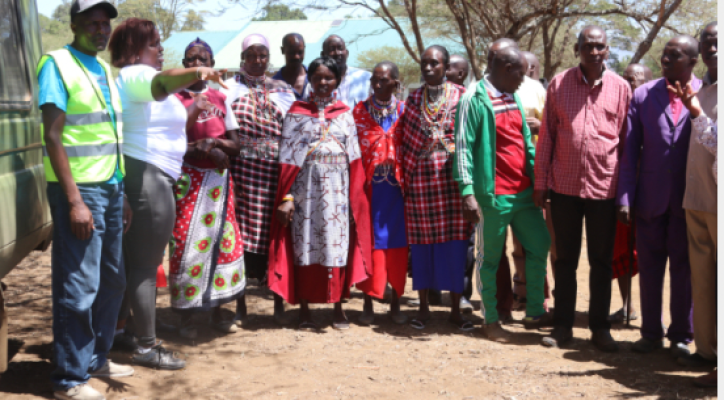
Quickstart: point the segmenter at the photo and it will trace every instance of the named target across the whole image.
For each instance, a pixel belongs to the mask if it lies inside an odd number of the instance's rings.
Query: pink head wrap
[[[243,40],[242,47],[242,52],[247,50],[251,46],[260,44],[264,46],[269,50],[270,48],[269,43],[267,39],[264,35],[255,33],[249,35]]]

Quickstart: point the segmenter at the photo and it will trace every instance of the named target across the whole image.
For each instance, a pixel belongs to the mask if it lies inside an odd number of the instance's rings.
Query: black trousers
[[[555,262],[555,300],[554,325],[570,329],[574,326],[577,291],[576,271],[579,263],[582,241],[582,225],[585,217],[588,257],[590,266],[589,285],[590,296],[589,313],[589,328],[593,331],[611,328],[608,319],[611,297],[612,263],[613,251],[616,229],[616,212],[615,199],[595,200],[560,194],[551,191],[551,211],[556,241],[557,258]]]

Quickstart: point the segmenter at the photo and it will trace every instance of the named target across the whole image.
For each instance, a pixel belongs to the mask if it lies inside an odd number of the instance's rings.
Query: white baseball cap
[[[106,0],[74,0],[72,4],[70,9],[70,13],[71,17],[84,12],[92,8],[97,6],[105,8],[108,12],[110,18],[112,19],[118,17],[118,12],[114,5],[110,1]]]

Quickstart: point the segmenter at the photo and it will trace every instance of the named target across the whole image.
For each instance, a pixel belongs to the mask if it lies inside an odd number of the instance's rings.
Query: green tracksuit
[[[482,311],[486,324],[498,322],[496,294],[496,275],[504,244],[506,227],[510,225],[514,234],[520,241],[525,251],[526,261],[526,287],[527,291],[526,316],[538,317],[544,313],[544,283],[547,267],[547,255],[550,248],[550,238],[541,209],[535,206],[532,198],[534,177],[533,173],[534,151],[529,127],[524,122],[522,133],[526,149],[526,175],[531,179],[531,186],[519,193],[512,195],[495,195],[496,155],[496,120],[494,110],[482,79],[473,91],[466,93],[460,101],[455,122],[455,134],[456,148],[453,173],[463,196],[474,194],[482,213],[482,219],[477,228],[476,251],[476,268],[479,274],[478,288],[482,298]],[[514,98],[524,121],[525,117],[519,98],[515,93]]]

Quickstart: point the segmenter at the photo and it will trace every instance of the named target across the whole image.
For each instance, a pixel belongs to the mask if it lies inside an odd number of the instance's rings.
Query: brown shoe
[[[693,380],[693,384],[698,387],[705,388],[717,388],[717,369],[708,374],[698,377]]]
[[[500,343],[510,343],[510,336],[509,332],[504,329],[500,321],[497,322],[489,324],[484,324],[484,331],[487,338],[492,341]]]

